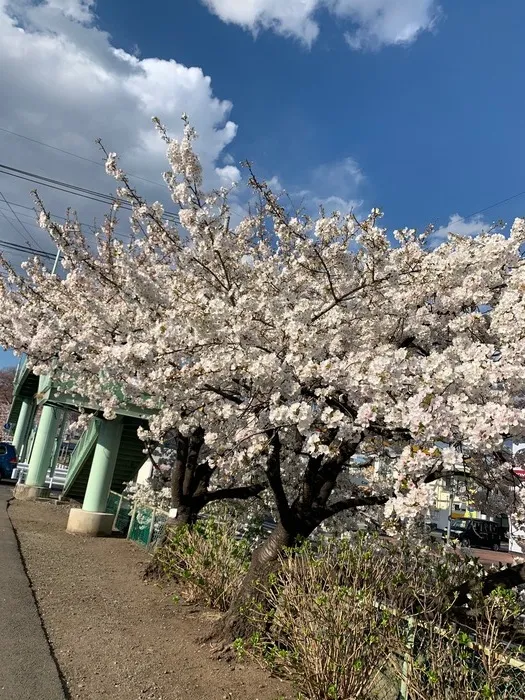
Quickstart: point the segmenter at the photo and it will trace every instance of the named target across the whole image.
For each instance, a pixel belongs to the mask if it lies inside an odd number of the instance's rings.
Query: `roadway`
[[[0,698],[7,700],[62,700],[66,698],[57,667],[55,662],[42,625],[29,580],[26,574],[16,539],[8,513],[8,502],[12,495],[12,486],[1,484],[0,489]]]
[[[464,550],[476,558],[477,558],[485,565],[491,565],[500,563],[503,564],[514,564],[514,557],[524,556],[518,553],[510,553],[507,551],[494,551],[490,549],[473,548]]]

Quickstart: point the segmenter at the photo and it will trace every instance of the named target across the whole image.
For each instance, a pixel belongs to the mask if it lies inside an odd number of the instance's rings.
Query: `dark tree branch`
[[[246,500],[250,498],[258,496],[263,491],[267,488],[267,484],[256,484],[248,486],[220,489],[216,491],[210,492],[204,497],[205,502],[208,503],[219,500],[235,499],[238,500]]]
[[[288,500],[285,493],[282,481],[281,468],[281,444],[278,431],[277,429],[267,431],[270,443],[270,453],[268,457],[267,464],[266,473],[270,487],[274,494],[279,515],[282,522],[287,522],[290,511]]]
[[[315,485],[318,473],[322,465],[322,456],[317,457],[309,456],[307,466],[303,477],[302,494],[302,502],[305,504],[312,504],[316,496],[315,489]]]
[[[326,461],[319,470],[316,478],[318,496],[314,499],[317,505],[324,507],[328,501],[335,486],[337,480],[343,468],[348,461],[355,453],[361,441],[357,442],[343,442],[340,447],[337,456],[332,459]]]
[[[326,518],[341,512],[363,506],[370,506],[383,505],[388,501],[389,497],[387,496],[369,496],[355,497],[342,500],[325,507]]]
[[[498,587],[510,589],[525,583],[525,564],[517,564],[517,565],[489,573],[484,579],[483,584],[482,591],[484,595],[488,595]],[[469,603],[469,599],[468,595],[475,584],[469,582],[465,582],[452,592],[456,594],[455,603],[456,607]]]
[[[215,393],[220,396],[228,400],[229,400],[238,405],[241,405],[243,402],[242,398],[237,394],[233,392],[221,389],[221,388],[213,386],[209,384],[205,384],[204,388],[209,391]]]
[[[172,506],[176,508],[180,507],[183,494],[183,486],[185,477],[189,442],[188,438],[180,434],[177,436],[176,457],[172,472],[171,498]]]
[[[198,462],[201,449],[204,443],[204,431],[201,427],[197,427],[193,432],[189,439],[189,443],[187,455],[187,461],[186,476],[183,487],[185,495],[191,496],[200,485],[208,469],[206,464],[206,469],[198,469]]]
[[[362,283],[336,298],[333,302],[329,304],[315,315],[312,318],[309,322],[309,325],[314,323],[336,306],[352,297],[356,293],[374,284],[380,284],[388,279],[388,276],[371,281],[366,281]]]
[[[408,337],[399,344],[399,348],[413,349],[420,354],[424,356],[428,357],[430,353],[415,342],[415,337]]]

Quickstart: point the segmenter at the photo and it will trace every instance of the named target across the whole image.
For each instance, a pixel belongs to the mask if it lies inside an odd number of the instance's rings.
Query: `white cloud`
[[[277,196],[279,196],[285,208],[302,212],[316,217],[322,207],[327,216],[336,211],[343,214],[347,214],[353,211],[359,215],[363,205],[362,186],[366,182],[366,178],[357,162],[351,156],[341,160],[319,165],[293,186],[286,188],[276,174],[265,182]]]
[[[47,3],[50,8],[59,10],[68,17],[77,21],[85,23],[90,23],[94,20],[93,12],[93,8],[95,4],[95,0],[48,0]]]
[[[309,179],[308,186],[302,193],[304,201],[310,201],[310,206],[316,208],[323,207],[327,215],[335,211],[345,214],[359,209],[363,203],[360,196],[361,188],[366,179],[358,163],[352,157],[347,157],[342,160],[320,165],[313,172]]]
[[[313,177],[318,184],[323,186],[324,189],[328,189],[332,192],[338,192],[347,193],[349,189],[354,189],[365,181],[365,177],[357,161],[351,157],[347,157],[342,160],[327,164],[323,164],[314,170]]]
[[[211,185],[222,184],[226,176],[230,182],[238,177],[235,167],[229,165],[215,170],[221,162],[228,163],[226,150],[236,135],[237,125],[229,119],[232,104],[213,95],[210,78],[199,68],[153,57],[141,59],[117,47],[107,33],[98,28],[93,0],[0,0],[0,91],[3,97],[0,103],[0,127],[92,160],[103,161],[94,139],[100,137],[107,148],[121,154],[124,169],[161,184],[161,172],[166,169],[165,146],[153,129],[151,118],[155,114],[165,123],[172,135],[179,136],[182,130],[181,114],[186,111],[199,134],[197,148],[206,169],[215,179]],[[106,176],[103,168],[0,131],[0,161],[4,164],[106,193],[114,192],[115,182]],[[106,212],[105,206],[39,186],[40,192],[53,213],[63,214],[67,206],[77,208],[81,219],[90,223],[96,215],[99,221]],[[0,174],[0,190],[8,200],[31,206],[29,192],[35,184]],[[17,235],[3,216],[15,219],[0,195],[0,238],[17,240]],[[44,233],[34,228],[26,210],[15,209],[41,246],[48,245]],[[143,182],[136,183],[149,199],[165,197],[165,190]]]
[[[216,168],[215,172],[216,172],[220,179],[222,185],[226,187],[230,187],[238,182],[240,178],[240,172],[237,167],[231,165],[227,165],[220,168]]]
[[[482,216],[478,215],[465,219],[458,214],[454,214],[450,216],[448,224],[437,229],[431,234],[431,243],[436,246],[446,241],[450,233],[466,237],[474,237],[480,234],[482,231],[487,229],[487,225]]]
[[[377,48],[386,45],[400,45],[412,43],[421,32],[432,29],[440,13],[440,9],[437,0],[202,0],[209,9],[225,22],[236,24],[255,33],[261,30],[270,29],[281,35],[297,38],[309,46],[316,40],[320,30],[316,17],[319,10],[326,10],[345,23],[345,38],[349,45],[354,49]]]
[[[204,4],[224,22],[237,24],[244,28],[254,32],[264,29],[272,29],[282,35],[295,37],[300,39],[309,45],[315,40],[319,32],[319,28],[313,17],[320,4],[320,0],[202,0]]]
[[[349,45],[354,49],[377,48],[384,45],[406,45],[415,41],[420,34],[433,28],[440,14],[440,10],[436,0],[336,0],[336,12],[342,17],[348,17],[355,25],[355,29],[345,32],[345,37]]]

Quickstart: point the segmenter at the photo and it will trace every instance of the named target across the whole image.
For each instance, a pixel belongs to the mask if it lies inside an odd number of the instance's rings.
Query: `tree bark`
[[[245,500],[255,497],[266,488],[266,484],[255,484],[242,487],[235,487],[209,491],[209,485],[213,471],[206,462],[200,462],[199,458],[204,441],[204,431],[198,428],[191,436],[177,435],[176,455],[171,474],[171,507],[177,510],[176,517],[168,519],[163,535],[157,540],[156,550],[165,544],[170,529],[185,526],[192,526],[196,523],[202,509],[209,503],[221,500]],[[158,578],[162,575],[154,556],[148,564],[145,570],[145,578]]]
[[[227,612],[214,629],[211,636],[230,643],[239,637],[248,638],[257,628],[244,611],[254,601],[264,604],[264,595],[261,589],[270,574],[277,570],[280,556],[286,548],[295,546],[299,538],[306,539],[325,519],[342,510],[363,505],[362,499],[353,499],[338,503],[334,512],[328,503],[338,477],[351,455],[355,453],[359,443],[342,443],[337,455],[327,460],[317,457],[311,457],[305,470],[297,498],[289,504],[282,481],[281,466],[281,445],[278,430],[268,430],[271,449],[268,457],[266,473],[270,487],[273,493],[279,514],[279,522],[275,530],[253,553],[250,567],[238,593]]]
[[[248,638],[256,628],[250,617],[248,610],[255,602],[264,602],[264,594],[263,589],[266,584],[269,575],[278,569],[280,555],[286,548],[295,546],[297,539],[297,533],[285,527],[279,522],[275,529],[265,541],[254,550],[249,569],[238,592],[229,609],[215,627],[211,636],[229,643],[238,638]]]

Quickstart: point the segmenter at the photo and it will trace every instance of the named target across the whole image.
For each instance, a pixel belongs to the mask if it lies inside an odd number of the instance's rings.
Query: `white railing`
[[[68,471],[68,467],[63,465],[57,465],[57,466],[52,474],[50,469],[46,476],[45,484],[48,488],[56,490],[62,490],[66,481]],[[29,465],[21,462],[12,472],[11,477],[14,480],[19,484],[25,483]]]

